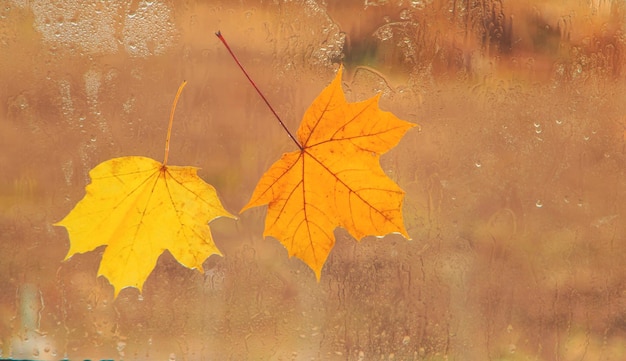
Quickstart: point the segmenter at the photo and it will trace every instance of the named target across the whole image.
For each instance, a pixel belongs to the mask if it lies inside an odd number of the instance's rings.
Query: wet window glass
[[[8,1],[0,5],[0,358],[48,360],[70,359],[181,360],[622,360],[626,358],[626,82],[626,4],[622,1],[381,0],[207,1]],[[218,30],[287,128],[294,136],[309,106],[342,68],[341,86],[348,102],[361,102],[378,95],[379,108],[415,125],[380,154],[381,174],[397,185],[405,232],[368,233],[359,240],[343,226],[334,229],[335,242],[316,276],[315,270],[266,232],[267,206],[244,209],[263,174],[285,153],[300,151],[215,34]],[[193,167],[198,177],[214,187],[224,209],[235,216],[207,220],[218,253],[199,259],[196,267],[186,268],[177,253],[155,241],[144,248],[162,252],[142,287],[116,287],[100,272],[106,244],[70,255],[70,234],[58,223],[85,197],[91,170],[108,160],[137,155],[163,162],[173,99],[182,81],[186,81],[173,118],[167,165]],[[351,192],[342,216],[365,224],[373,216],[352,206],[363,193]],[[356,160],[328,157],[348,172],[357,169]],[[137,213],[120,216],[118,222],[136,223]],[[181,215],[198,202],[186,198]],[[160,203],[174,202],[174,193],[166,193]],[[150,211],[155,228],[162,214]],[[373,127],[381,122],[381,114],[368,120]],[[366,162],[379,162],[373,150]],[[181,228],[195,221],[181,219]],[[324,198],[314,191],[306,196]]]

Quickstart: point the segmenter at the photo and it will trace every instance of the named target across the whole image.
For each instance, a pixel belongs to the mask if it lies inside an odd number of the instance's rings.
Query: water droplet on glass
[[[478,168],[482,167],[482,163],[478,160],[479,161],[476,161],[474,165],[476,165],[474,166]]]
[[[39,348],[34,348],[33,351],[33,353],[32,353],[34,357],[38,357],[40,353],[38,349]]]
[[[541,200],[537,200],[535,204],[537,208],[542,208],[543,206],[543,204]]]
[[[139,294],[141,295],[138,295],[138,301],[143,301],[144,299],[143,295]]]
[[[375,36],[382,41],[390,40],[393,36],[393,31],[391,27],[387,26],[383,26],[374,32],[374,36]]]
[[[118,352],[122,352],[124,349],[126,345],[126,343],[122,341],[119,341],[117,344],[117,350]]]
[[[176,357],[175,353],[171,353],[169,356],[169,359],[167,360],[171,361],[175,361],[176,359]]]
[[[406,337],[405,335],[402,341],[403,345],[405,345],[405,346],[409,344],[410,342],[410,336],[407,335]]]
[[[561,125],[563,124],[563,120],[559,119],[555,120],[555,121],[557,125]]]

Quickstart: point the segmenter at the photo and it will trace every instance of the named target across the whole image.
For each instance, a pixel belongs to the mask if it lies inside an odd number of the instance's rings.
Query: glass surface
[[[234,360],[626,360],[626,152],[626,3],[620,0],[500,1],[495,0],[237,1],[8,1],[0,4],[0,357],[21,359]],[[55,226],[85,194],[89,169],[110,158],[139,154],[162,161],[170,107],[179,83],[188,80],[175,114],[169,164],[200,167],[199,176],[215,187],[226,209],[235,214],[247,203],[257,181],[273,162],[295,147],[213,33],[219,29],[290,130],[295,131],[307,107],[344,63],[344,87],[349,101],[360,101],[381,92],[380,107],[420,126],[409,131],[397,146],[381,157],[382,168],[406,193],[403,210],[410,241],[398,235],[356,241],[341,228],[318,283],[313,272],[272,237],[263,238],[265,207],[248,210],[235,219],[219,218],[209,225],[223,257],[212,256],[204,262],[205,274],[184,268],[166,251],[140,292],[133,288],[124,289],[115,300],[112,286],[96,273],[104,247],[64,260],[70,246],[67,230]]]

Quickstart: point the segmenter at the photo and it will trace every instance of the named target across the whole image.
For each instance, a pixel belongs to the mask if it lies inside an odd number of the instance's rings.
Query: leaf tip
[[[308,262],[310,261],[305,261],[305,263],[314,272],[316,279],[316,280],[318,284],[321,280],[321,276],[322,270],[324,266],[325,262],[325,259],[321,264],[313,263]]]
[[[231,213],[227,211],[225,211],[225,213],[224,217],[231,218],[229,219],[234,219],[235,221],[239,220],[239,217],[238,216]]]
[[[113,288],[114,289],[113,296],[113,300],[117,299],[122,290],[126,289],[127,288],[134,288],[138,290],[140,296],[142,293],[142,286],[144,285],[136,285],[138,286],[133,285],[129,285],[119,286],[112,284],[109,282]]]
[[[64,262],[68,260],[73,257],[76,253],[77,252],[73,251],[71,247],[70,248],[67,253],[63,260]]]
[[[314,270],[315,275],[316,277],[317,283],[320,283],[321,279],[321,269],[319,270]]]
[[[244,212],[251,208],[258,206],[258,204],[254,203],[251,199],[239,212],[240,215]]]

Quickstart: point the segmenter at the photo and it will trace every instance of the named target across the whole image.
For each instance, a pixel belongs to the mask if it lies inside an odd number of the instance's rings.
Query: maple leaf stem
[[[269,102],[251,78],[229,46],[225,39],[219,30],[215,34],[221,41],[224,45],[232,57],[244,74],[254,88],[269,108],[280,124],[287,133],[288,135],[301,151],[304,147],[299,143],[280,118]]]
[[[167,165],[168,158],[170,146],[171,133],[172,129],[174,114],[178,100],[181,94],[183,89],[187,83],[187,81],[183,81],[179,87],[174,99],[171,109],[168,128],[165,147],[165,152],[163,164],[164,166]]]

